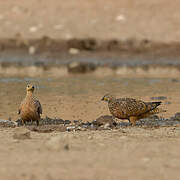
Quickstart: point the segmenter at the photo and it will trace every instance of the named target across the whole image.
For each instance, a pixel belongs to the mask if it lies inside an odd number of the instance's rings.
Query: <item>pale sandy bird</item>
[[[134,127],[134,124],[135,126],[137,120],[147,117],[153,114],[157,114],[161,112],[166,112],[158,108],[157,107],[162,103],[160,102],[145,102],[131,98],[121,98],[117,99],[113,96],[109,94],[107,94],[100,100],[108,102],[108,105],[110,113],[115,117],[121,119],[128,119]]]
[[[18,114],[20,114],[23,125],[24,124],[28,121],[36,121],[37,125],[39,125],[40,115],[41,113],[42,115],[42,107],[40,103],[33,95],[34,89],[36,87],[32,86],[34,85],[28,84],[26,88],[26,93],[27,91],[25,99],[21,102],[19,109]]]

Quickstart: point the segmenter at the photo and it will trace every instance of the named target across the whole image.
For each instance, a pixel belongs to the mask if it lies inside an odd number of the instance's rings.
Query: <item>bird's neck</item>
[[[109,99],[108,103],[111,103],[117,100],[116,99],[115,97],[111,97],[113,98]]]
[[[26,98],[30,98],[33,97],[33,92],[31,91],[27,91]]]

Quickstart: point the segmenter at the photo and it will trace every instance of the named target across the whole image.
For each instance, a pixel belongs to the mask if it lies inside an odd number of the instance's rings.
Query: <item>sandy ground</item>
[[[85,38],[92,37],[100,39],[119,39],[123,40],[128,38],[147,39],[154,41],[160,41],[165,42],[178,41],[180,40],[179,25],[180,14],[179,10],[180,2],[177,0],[173,1],[173,3],[169,0],[154,0],[150,1],[142,0],[136,0],[132,2],[124,0],[117,1],[115,0],[108,1],[104,0],[88,1],[81,0],[77,1],[71,0],[67,1],[59,0],[42,0],[37,2],[36,0],[29,1],[23,0],[14,0],[13,2],[10,0],[1,1],[0,12],[0,21],[1,25],[0,34],[0,38],[9,37],[14,37],[18,32],[24,37],[35,38],[46,35],[50,37],[63,39],[80,38]]]
[[[0,178],[6,180],[16,179],[21,180],[61,180],[76,179],[80,180],[93,179],[97,180],[106,179],[131,179],[136,180],[153,179],[157,180],[172,179],[179,179],[180,157],[179,159],[180,137],[180,127],[149,128],[131,127],[121,128],[117,130],[66,132],[39,133],[35,132],[30,132],[30,138],[20,140],[15,138],[14,134],[18,131],[27,131],[27,128],[0,128]],[[79,0],[78,2],[71,0],[67,1],[47,0],[35,1],[15,0],[13,1],[8,0],[0,2],[0,39],[21,36],[24,38],[40,38],[45,35],[57,39],[68,40],[74,38],[87,38],[92,37],[96,39],[107,40],[117,39],[124,40],[130,39],[132,41],[148,39],[154,42],[158,41],[171,43],[180,40],[179,25],[180,14],[179,9],[180,2],[176,0],[173,3],[168,0],[154,0],[150,1],[142,0],[130,2],[126,0],[114,1],[116,0],[107,1],[103,0],[95,1],[89,1]],[[106,92],[111,92],[119,97],[133,97],[148,101],[155,96],[165,96],[162,107],[168,110],[167,112],[159,115],[167,119],[179,111],[179,106],[180,102],[179,93],[180,88],[179,71],[164,71],[161,77],[157,76],[157,72],[152,71],[151,76],[145,76],[140,73],[137,77],[133,72],[128,76],[124,76],[122,69],[117,74],[107,71],[102,70],[98,71],[93,75],[68,75],[64,76],[64,71],[61,75],[55,76],[41,76],[34,67],[27,69],[26,76],[16,77],[18,69],[11,68],[0,69],[3,71],[0,78],[0,119],[8,119],[9,117],[13,120],[18,119],[17,110],[19,105],[25,94],[24,88],[28,82],[34,83],[37,87],[36,95],[41,102],[43,109],[43,117],[48,116],[53,118],[58,117],[65,119],[74,120],[91,121],[102,115],[110,114],[106,104],[101,102],[100,99]],[[4,77],[5,71],[12,76]],[[29,75],[33,72],[37,72],[35,76]],[[179,52],[178,46],[174,49]],[[31,47],[28,52],[34,51]],[[21,75],[25,74],[23,69],[19,69],[24,72]]]
[[[46,134],[31,133],[31,139],[21,140],[13,139],[13,134],[16,129],[0,129],[1,148],[0,158],[1,162],[0,169],[1,179],[25,179],[29,180],[34,179],[52,180],[71,179],[124,179],[133,179],[138,180],[149,179],[179,179],[179,173],[180,163],[179,156],[180,140],[179,142],[180,132],[178,128],[144,129],[135,127],[120,130],[106,131],[74,132],[69,132],[61,133],[57,132]],[[69,148],[68,150],[64,147],[68,144]]]
[[[93,131],[61,132],[57,131],[50,133],[44,133],[30,132],[30,138],[21,140],[14,138],[14,134],[28,129],[24,128],[0,128],[0,141],[1,145],[0,150],[0,173],[2,179],[25,179],[29,180],[44,179],[50,180],[73,179],[133,179],[137,180],[142,179],[179,179],[179,174],[180,162],[179,157],[180,139],[180,129],[177,125],[176,127],[147,128],[139,127],[129,127],[111,130]],[[151,97],[164,96],[162,108],[167,109],[167,113],[159,114],[166,119],[178,112],[180,103],[179,94],[180,83],[178,78],[174,80],[166,78],[134,78],[114,76],[102,77],[84,76],[80,75],[61,78],[38,79],[40,78],[17,77],[13,78],[5,77],[0,79],[0,86],[1,90],[0,99],[0,117],[4,119],[11,117],[13,121],[18,118],[17,111],[18,106],[25,94],[24,88],[27,82],[33,83],[37,86],[37,90],[35,94],[41,102],[43,107],[43,117],[47,116],[52,117],[59,117],[64,119],[75,120],[91,121],[102,115],[109,114],[107,104],[100,101],[101,97],[107,92],[111,92],[115,94],[119,97],[134,97],[149,101]]]

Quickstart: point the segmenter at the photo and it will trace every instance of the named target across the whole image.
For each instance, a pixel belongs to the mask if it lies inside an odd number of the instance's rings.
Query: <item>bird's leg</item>
[[[25,121],[22,119],[21,118],[22,125],[25,126]]]
[[[129,119],[129,121],[130,121],[132,126],[135,126],[136,125],[136,121],[139,119],[135,116],[131,116]]]
[[[37,126],[39,126],[39,120],[40,119],[36,120]]]

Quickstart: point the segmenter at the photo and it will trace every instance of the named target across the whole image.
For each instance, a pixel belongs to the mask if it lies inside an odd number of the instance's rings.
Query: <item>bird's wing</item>
[[[19,106],[18,110],[18,114],[20,114],[22,109],[23,103],[24,105],[24,99]]]
[[[38,114],[42,114],[42,107],[39,101],[40,100],[35,100],[35,104]]]
[[[122,110],[123,114],[125,114],[129,116],[138,116],[147,112],[148,110],[146,103],[140,100],[138,100],[131,98],[120,98],[122,99],[118,99],[119,105],[121,107],[118,107]]]

